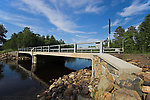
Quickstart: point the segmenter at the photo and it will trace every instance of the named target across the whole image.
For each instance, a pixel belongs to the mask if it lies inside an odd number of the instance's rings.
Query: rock
[[[37,98],[40,98],[42,96],[38,95],[37,94]]]
[[[57,80],[57,84],[63,84],[63,82],[61,78],[61,77]]]
[[[150,72],[146,72],[144,75],[144,81],[148,82],[149,84],[150,82]]]
[[[49,91],[50,90],[56,86],[53,84],[49,87]]]
[[[124,88],[125,88],[137,91],[140,96],[144,95],[143,94],[141,88],[142,83],[143,85],[143,80],[141,78],[134,75],[122,75],[124,76],[120,76],[119,79],[119,83],[117,82],[119,86],[119,87]]]
[[[114,82],[115,81],[112,75],[113,74],[109,74],[105,77],[108,79],[112,82]]]
[[[80,95],[78,95],[78,100],[93,100],[90,98],[86,98]]]
[[[81,94],[83,95],[87,95],[89,92],[89,88],[87,87],[83,87],[82,91],[81,89]]]
[[[109,80],[104,76],[102,76],[99,83],[98,84],[98,89],[103,91],[107,91],[108,92],[113,89],[113,85],[111,81]]]
[[[125,61],[130,62],[128,61],[132,61],[132,59],[125,59]]]
[[[73,94],[73,90],[75,90],[71,87],[69,88],[67,88],[64,92],[64,96],[71,96]]]
[[[141,100],[141,99],[137,92],[133,90],[129,90],[124,88],[120,89],[119,89],[113,93],[113,95],[112,100]]]
[[[148,93],[150,93],[150,87],[148,86],[142,86],[142,91]]]
[[[150,92],[148,95],[147,93],[146,100],[150,100]]]
[[[69,78],[73,78],[72,79],[74,78],[74,74],[72,72],[70,75],[69,73]]]
[[[103,99],[101,100],[111,100],[112,96],[112,94],[108,92],[105,92],[103,95]]]
[[[93,90],[92,85],[89,85],[88,88],[89,88],[89,92],[92,92]]]
[[[45,96],[41,96],[43,97],[39,98],[39,100],[46,100],[46,97]]]
[[[144,72],[148,71],[150,69],[146,67],[143,67],[142,70]]]

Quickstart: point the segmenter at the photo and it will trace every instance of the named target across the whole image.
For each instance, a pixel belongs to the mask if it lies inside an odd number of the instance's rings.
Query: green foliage
[[[116,28],[118,29],[115,30],[114,37],[116,39],[113,40],[113,44],[110,44],[114,47],[118,47],[121,48],[123,44],[122,44],[125,31],[125,29],[120,26]]]
[[[17,50],[17,48],[31,47],[43,45],[53,45],[60,44],[64,44],[64,41],[62,39],[58,41],[58,39],[57,41],[53,35],[50,37],[48,34],[45,39],[45,36],[41,36],[38,34],[33,33],[30,29],[29,27],[25,27],[23,31],[16,33],[18,34],[14,33],[12,34],[11,39],[7,40],[3,47],[5,49],[10,49],[10,48],[14,50]]]
[[[134,51],[136,47],[135,48],[134,34],[138,33],[136,32],[138,31],[134,28],[136,27],[130,26],[126,32],[124,34],[124,44],[125,52],[129,53]]]
[[[140,36],[139,40],[140,44],[140,49],[143,53],[146,52],[150,51],[150,14],[148,14],[145,18],[145,20],[140,24],[139,29],[139,38]]]
[[[126,53],[146,53],[150,52],[150,14],[148,14],[145,18],[143,22],[139,25],[138,30],[136,30],[136,28],[132,26],[131,25],[125,33],[125,30],[120,26],[116,28],[118,29],[116,29],[114,34],[114,38],[111,43],[110,46],[113,47],[120,47],[118,48],[124,47]]]
[[[0,55],[1,54],[9,52],[12,52],[14,50],[10,49],[5,49],[7,50],[0,51]]]
[[[8,32],[3,25],[0,25],[0,42],[5,42],[7,40],[5,39],[6,35],[4,35]]]

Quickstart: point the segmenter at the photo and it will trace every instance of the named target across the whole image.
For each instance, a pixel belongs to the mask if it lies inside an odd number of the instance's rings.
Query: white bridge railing
[[[118,53],[123,52],[123,48],[107,48],[103,47],[103,41],[97,41],[95,42],[79,43],[68,44],[54,45],[43,46],[31,47],[22,48],[18,48],[18,51],[26,51],[31,52],[29,51],[36,52],[61,52],[76,53],[111,53],[116,52]],[[92,45],[93,46],[88,45],[88,47],[82,47],[78,45],[86,45],[88,44],[94,44],[94,46]]]

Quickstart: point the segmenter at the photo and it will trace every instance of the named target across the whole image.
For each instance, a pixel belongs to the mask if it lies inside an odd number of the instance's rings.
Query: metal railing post
[[[42,51],[42,45],[41,47],[41,53]]]
[[[103,53],[103,41],[101,41],[100,44],[100,53]]]
[[[61,52],[61,45],[58,46],[59,52]]]
[[[48,52],[50,52],[50,46],[48,46]]]
[[[78,52],[77,51],[77,45],[78,44],[74,43],[74,53]]]

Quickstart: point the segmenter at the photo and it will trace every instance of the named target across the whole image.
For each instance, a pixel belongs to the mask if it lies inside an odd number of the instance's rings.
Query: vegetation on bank
[[[148,14],[145,18],[143,22],[137,27],[139,28],[133,27],[135,26],[130,26],[127,30],[126,32],[124,28],[122,28],[122,26],[117,27],[117,29],[116,29],[114,34],[114,38],[111,42],[111,47],[124,47],[125,53],[150,53],[150,14]]]
[[[14,51],[13,49],[8,49],[0,51],[0,55],[1,54]]]
[[[13,33],[10,39],[6,41],[4,41],[4,44],[2,48],[3,50],[8,49],[17,50],[17,48],[31,47],[45,45],[53,45],[60,44],[64,44],[64,41],[62,39],[58,40],[57,41],[53,35],[49,36],[50,35],[44,36],[45,35],[41,36],[39,35],[41,34],[36,34],[31,31],[29,27],[25,27],[24,30],[17,33]]]
[[[150,14],[148,14],[145,18],[143,22],[140,24],[138,28],[134,27],[135,26],[130,26],[125,32],[125,30],[122,26],[118,26],[116,30],[115,29],[114,37],[115,38],[110,41],[110,47],[116,47],[120,48],[124,47],[125,53],[146,53],[144,54],[150,53]],[[0,46],[0,51],[2,52],[1,50],[6,50],[7,48],[9,52],[9,49],[16,50],[17,50],[17,48],[31,47],[43,45],[50,45],[63,44],[65,43],[62,39],[58,40],[57,41],[53,35],[49,36],[50,35],[44,36],[39,35],[41,34],[36,34],[31,31],[29,27],[26,27],[21,31],[17,33],[13,33],[10,39],[7,40],[5,39],[7,31],[2,24],[1,26],[0,24],[0,43],[3,42],[4,44],[1,48]],[[107,40],[106,40],[104,45],[106,46],[107,44]],[[2,51],[4,52],[6,51]]]

